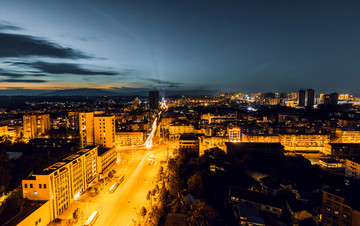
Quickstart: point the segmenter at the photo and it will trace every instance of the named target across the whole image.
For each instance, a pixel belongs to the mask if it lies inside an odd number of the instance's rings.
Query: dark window
[[[45,190],[46,188],[46,184],[45,183],[43,187],[44,187]]]
[[[39,185],[39,189],[43,188],[42,187],[40,183]]]
[[[33,184],[30,184],[30,188],[33,188]]]
[[[24,184],[24,187],[27,188],[27,184]]]

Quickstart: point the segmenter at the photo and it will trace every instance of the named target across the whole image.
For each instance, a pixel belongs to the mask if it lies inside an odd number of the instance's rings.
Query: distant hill
[[[40,96],[122,96],[122,94],[114,92],[104,90],[100,89],[86,88],[82,88],[80,89],[72,89],[60,90],[49,92],[45,92],[38,95]]]

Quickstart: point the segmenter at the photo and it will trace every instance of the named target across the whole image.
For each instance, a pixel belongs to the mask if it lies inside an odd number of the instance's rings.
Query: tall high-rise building
[[[90,145],[94,145],[94,113],[92,112],[80,112],[79,115],[79,125],[80,143],[80,147],[83,148]]]
[[[94,130],[95,144],[107,148],[111,148],[115,146],[115,116],[95,116],[94,119]]]
[[[67,128],[74,130],[78,130],[79,128],[79,112],[68,112],[67,123]]]
[[[150,109],[158,109],[159,107],[159,92],[157,91],[150,91],[149,93]]]
[[[305,96],[305,106],[308,108],[313,108],[315,99],[315,91],[312,89],[308,89],[307,91],[306,89]]]
[[[298,93],[298,106],[305,106],[305,92],[304,90],[300,90]]]
[[[98,145],[107,148],[111,148],[115,146],[115,116],[94,115],[94,112],[88,112],[84,113],[79,113],[79,117],[80,139],[80,144],[81,148],[85,148],[86,146],[93,145]]]
[[[333,93],[331,93],[330,96],[330,104],[333,105],[337,105],[338,104],[339,94],[335,92]]]
[[[322,95],[322,96],[321,100],[322,104],[327,105],[336,105],[338,104],[338,100],[339,96],[338,93],[334,92],[336,93],[326,94]]]
[[[25,115],[23,116],[23,120],[24,136],[31,139],[40,137],[43,134],[47,133],[50,129],[50,118],[49,114],[44,114],[40,115]]]

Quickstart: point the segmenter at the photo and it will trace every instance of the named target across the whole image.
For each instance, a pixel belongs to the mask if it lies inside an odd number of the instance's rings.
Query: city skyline
[[[0,6],[0,59],[0,95],[36,95],[56,90],[94,88],[122,94],[145,92],[158,88],[170,93],[197,94],[214,94],[222,92],[296,92],[302,88],[312,88],[318,93],[336,92],[358,94],[356,85],[359,81],[357,60],[359,56],[357,41],[360,37],[357,28],[360,20],[358,12],[359,3],[340,4],[335,2],[321,1],[315,2],[305,1],[293,3],[278,1],[239,2],[235,1],[220,2],[210,1],[186,1],[167,3],[152,1],[135,2],[127,1],[116,3],[109,1],[64,1],[58,2],[36,1],[1,1]]]

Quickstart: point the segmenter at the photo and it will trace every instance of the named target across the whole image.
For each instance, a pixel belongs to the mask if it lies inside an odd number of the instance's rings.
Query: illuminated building
[[[0,136],[9,135],[8,126],[4,125],[6,126],[0,126]]]
[[[335,133],[338,140],[337,139],[336,143],[360,143],[360,131],[348,128],[337,128]]]
[[[142,132],[116,132],[115,139],[116,146],[117,145],[122,146],[128,146],[132,145],[143,144],[144,142],[144,133]]]
[[[324,149],[324,145],[330,142],[330,135],[326,134],[292,134],[288,133],[290,134],[278,134],[280,138],[280,143],[284,146],[285,150],[292,151],[323,151]]]
[[[241,132],[240,128],[232,128],[230,129],[229,127],[228,132],[230,142],[240,142],[241,138]]]
[[[226,142],[225,145],[225,149],[224,151],[229,155],[234,156],[238,154],[257,154],[273,156],[278,156],[283,155],[284,151],[284,147],[279,143],[255,143],[235,142]]]
[[[173,124],[169,126],[169,138],[172,139],[177,139],[179,138],[181,134],[187,134],[194,133],[194,126],[190,124],[186,125],[173,125]]]
[[[140,101],[137,96],[136,98],[133,102],[133,108],[136,109],[139,107],[141,102]]]
[[[322,215],[321,225],[327,226],[334,225],[348,225],[353,226],[360,225],[360,211],[358,207],[359,203],[358,195],[354,194],[354,192],[349,191],[344,188],[341,189],[324,186],[322,193],[323,193],[322,203],[322,207],[321,211]]]
[[[339,94],[338,99],[338,100],[343,101],[348,101],[349,99],[349,94]]]
[[[100,145],[102,147],[111,148],[115,146],[115,116],[95,116],[94,119],[94,129],[95,143],[96,145]]]
[[[157,91],[150,91],[149,93],[150,109],[158,109],[159,107],[159,92]]]
[[[80,140],[80,144],[81,148],[91,145],[99,145],[102,147],[110,148],[114,147],[115,143],[115,116],[110,116],[94,115],[94,112],[89,112],[83,113],[79,113]]]
[[[88,147],[88,149],[83,149],[75,154],[69,156],[61,161],[56,163],[45,169],[40,174],[34,174],[22,181],[23,198],[26,198],[30,200],[45,201],[49,201],[49,207],[48,214],[50,217],[50,221],[54,219],[62,213],[66,208],[84,192],[97,177],[97,163],[98,147]]]
[[[79,112],[68,112],[67,115],[68,115],[67,120],[67,128],[74,130],[78,130],[79,128]]]
[[[97,172],[100,173],[101,173],[109,167],[114,163],[115,163],[116,157],[116,148],[114,147],[112,148],[100,148],[98,149],[97,166]]]
[[[24,136],[31,139],[33,138],[37,138],[46,133],[50,130],[50,118],[49,114],[44,114],[40,115],[25,115],[23,116],[23,120]]]
[[[358,119],[339,119],[338,124],[339,127],[343,127],[356,128],[360,128],[360,120]]]
[[[343,164],[342,162],[332,158],[325,158],[323,159],[319,159],[319,160],[318,164],[322,167],[329,169],[343,168]]]
[[[51,119],[51,123],[52,129],[56,129],[56,130],[60,128],[67,128],[68,124],[68,121],[66,117],[60,117],[62,116],[54,118]]]
[[[355,180],[359,180],[360,178],[360,159],[346,159],[345,164],[345,177],[350,178]]]
[[[256,143],[279,143],[280,141],[280,139],[278,135],[274,134],[255,134],[243,133],[241,137],[241,141],[243,142]]]
[[[202,141],[202,138],[196,135],[192,134],[183,134],[180,136],[179,143],[179,149],[180,151],[184,151],[192,153],[194,153],[197,155],[202,154],[200,149]]]
[[[217,147],[221,149],[225,149],[224,148],[225,143],[230,141],[228,137],[224,136],[205,136],[203,142],[203,146],[204,150]]]
[[[329,155],[340,158],[359,158],[360,156],[360,144],[358,143],[329,143],[324,145],[324,154]]]
[[[92,112],[80,112],[79,115],[79,119],[80,143],[80,147],[83,148],[89,145],[93,145],[95,144],[94,131],[94,113]]]

